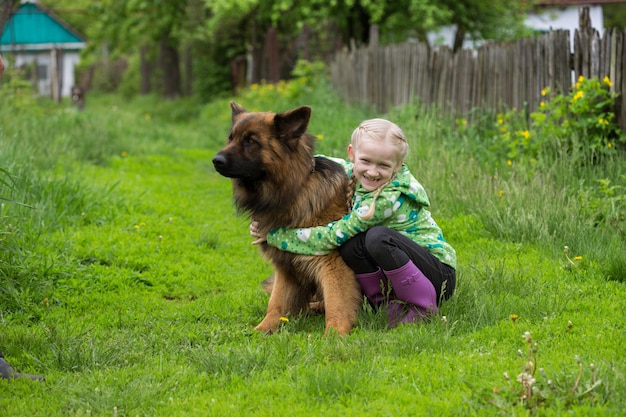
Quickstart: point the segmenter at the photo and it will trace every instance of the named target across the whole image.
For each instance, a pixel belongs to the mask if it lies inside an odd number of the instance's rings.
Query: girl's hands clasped
[[[257,245],[262,243],[266,241],[267,237],[267,236],[261,233],[259,227],[259,223],[256,221],[252,221],[250,224],[250,233],[255,239],[252,243],[253,245]]]

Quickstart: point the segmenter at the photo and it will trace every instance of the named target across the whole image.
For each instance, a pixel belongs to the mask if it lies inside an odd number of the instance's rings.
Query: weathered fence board
[[[463,115],[478,107],[487,107],[497,110],[517,108],[535,111],[542,101],[541,91],[546,87],[566,94],[579,76],[603,78],[607,75],[612,83],[612,91],[619,94],[615,107],[618,123],[626,131],[626,99],[622,93],[626,90],[624,71],[626,64],[625,31],[607,30],[602,36],[593,28],[582,28],[575,31],[573,37],[574,51],[570,51],[570,32],[565,30],[552,31],[540,36],[504,43],[489,42],[475,50],[464,50],[454,53],[447,47],[429,48],[425,43],[413,42],[390,46],[375,46],[339,51],[331,65],[331,74],[334,88],[347,100],[369,104],[382,111],[417,100],[426,107],[434,106],[447,113]]]

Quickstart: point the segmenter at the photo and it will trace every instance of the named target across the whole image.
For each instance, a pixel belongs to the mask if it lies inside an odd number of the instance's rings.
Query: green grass
[[[324,316],[294,316],[270,337],[252,331],[263,316],[268,300],[258,284],[272,272],[250,243],[247,218],[235,214],[230,183],[214,171],[210,159],[226,140],[230,121],[228,99],[201,106],[191,100],[172,103],[145,98],[129,102],[112,96],[89,97],[83,114],[46,105],[12,111],[0,95],[0,166],[12,175],[0,175],[0,197],[5,198],[0,217],[0,350],[20,371],[45,374],[45,383],[0,380],[0,414],[9,416],[366,415],[621,415],[626,405],[626,287],[626,261],[622,193],[610,194],[596,182],[608,178],[614,186],[624,186],[626,167],[624,154],[592,167],[572,167],[566,161],[532,172],[490,160],[478,136],[461,138],[447,118],[409,105],[385,115],[342,103],[326,88],[278,91],[263,86],[234,99],[250,110],[283,110],[304,104],[314,107],[310,132],[321,136],[317,151],[342,156],[352,129],[363,119],[381,115],[397,121],[411,139],[409,164],[430,195],[434,215],[459,255],[458,290],[432,321],[387,330],[385,313],[363,309],[352,335],[323,337]],[[534,392],[524,399],[525,387],[516,379],[530,360],[536,365]],[[525,341],[524,332],[531,332],[532,342]]]

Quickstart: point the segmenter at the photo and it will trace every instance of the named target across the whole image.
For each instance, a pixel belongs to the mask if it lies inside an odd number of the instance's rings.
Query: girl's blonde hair
[[[368,139],[383,143],[389,143],[396,147],[398,154],[398,163],[403,162],[409,152],[409,147],[403,130],[396,124],[386,119],[375,118],[361,122],[359,126],[353,131],[351,138],[351,143],[354,148],[357,148],[359,143],[364,139]]]
[[[393,145],[397,150],[397,161],[398,166],[404,161],[409,151],[409,147],[403,130],[397,125],[389,120],[378,118],[362,121],[357,128],[353,131],[351,138],[351,144],[353,148],[357,149],[359,144],[362,140],[372,140],[381,143],[387,143]],[[365,220],[369,220],[373,216],[375,209],[375,203],[382,189],[392,181],[395,176],[395,171],[390,180],[383,184],[377,189],[371,206],[366,214],[360,217]],[[353,196],[356,185],[356,179],[353,173],[350,183],[350,190],[348,202],[351,206]]]

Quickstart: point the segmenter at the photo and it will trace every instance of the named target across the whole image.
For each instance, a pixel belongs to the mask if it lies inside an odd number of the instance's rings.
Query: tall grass
[[[414,103],[381,115],[366,107],[351,106],[336,98],[325,81],[311,78],[306,71],[293,83],[255,85],[238,96],[201,105],[193,100],[166,102],[150,97],[129,100],[113,96],[88,97],[85,112],[7,94],[0,93],[0,198],[0,349],[19,370],[46,374],[46,384],[0,380],[0,414],[13,415],[289,415],[550,415],[570,414],[619,415],[626,405],[623,352],[626,345],[624,199],[626,160],[621,152],[593,164],[579,164],[561,154],[561,159],[538,158],[537,165],[509,164],[495,148],[493,114],[477,112],[469,124]],[[360,310],[358,325],[349,337],[322,337],[324,318],[318,315],[291,316],[279,333],[266,337],[251,330],[263,316],[268,301],[258,285],[272,271],[250,243],[246,219],[235,214],[230,183],[213,170],[210,159],[226,141],[230,123],[230,99],[250,110],[280,111],[307,104],[314,109],[309,131],[318,137],[317,152],[344,157],[350,134],[362,119],[387,116],[403,128],[412,146],[407,163],[430,195],[433,215],[459,255],[458,290],[431,321],[388,330],[385,311]]]
[[[626,277],[626,197],[625,154],[622,150],[613,155],[603,157],[600,163],[581,164],[580,155],[562,153],[555,157],[550,149],[531,166],[496,159],[494,153],[484,153],[485,143],[491,148],[493,144],[486,130],[457,129],[457,121],[433,111],[426,111],[416,104],[393,110],[389,116],[410,132],[411,152],[408,162],[428,189],[436,210],[440,208],[445,218],[460,213],[466,213],[478,220],[480,227],[492,237],[515,243],[534,244],[556,257],[563,256],[567,245],[570,256],[584,258],[577,265],[583,268],[592,268],[608,278],[623,281]]]

